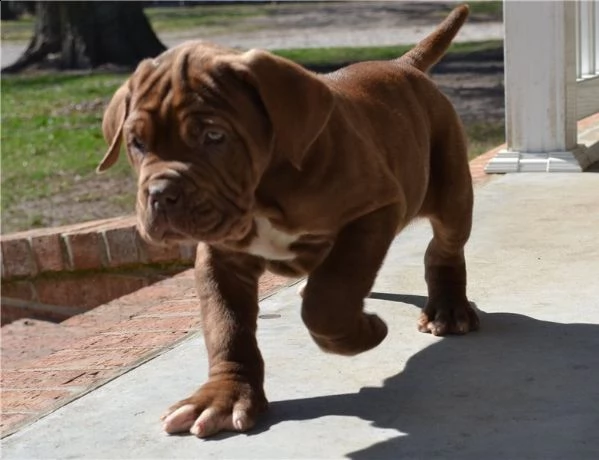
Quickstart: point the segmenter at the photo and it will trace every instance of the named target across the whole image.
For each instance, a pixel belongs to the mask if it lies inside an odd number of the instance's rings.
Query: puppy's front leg
[[[376,315],[363,313],[363,301],[370,291],[389,247],[399,227],[402,213],[399,204],[394,204],[380,209],[356,220],[345,227],[339,234],[331,251],[323,263],[310,274],[307,284],[303,291],[302,317],[312,337],[319,347],[325,351],[345,355],[353,355],[374,348],[385,338],[387,331],[385,323]]]
[[[209,359],[209,379],[192,396],[177,403],[163,417],[165,432],[172,433],[188,431],[200,437],[206,437],[221,431],[245,431],[253,426],[259,413],[267,409],[267,402],[263,389],[264,365],[255,336],[257,324],[258,306],[258,280],[264,269],[264,261],[257,257],[224,251],[205,245],[199,245],[196,263],[196,281],[201,304],[202,325]]]

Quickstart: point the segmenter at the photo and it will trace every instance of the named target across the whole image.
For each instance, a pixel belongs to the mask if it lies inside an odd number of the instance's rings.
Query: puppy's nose
[[[160,210],[166,210],[170,207],[174,206],[178,201],[180,196],[180,189],[176,186],[166,181],[160,181],[150,185],[148,188],[149,198],[149,203],[152,208],[157,211]]]

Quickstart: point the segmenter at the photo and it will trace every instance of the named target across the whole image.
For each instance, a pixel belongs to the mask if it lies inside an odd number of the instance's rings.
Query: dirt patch
[[[51,112],[51,116],[62,116],[69,115],[75,113],[79,115],[88,114],[98,113],[102,111],[109,101],[101,98],[95,98],[95,99],[78,103],[71,103],[57,108]]]
[[[53,195],[16,204],[8,209],[3,216],[2,229],[2,234],[38,227],[50,227],[71,224],[93,220],[129,215],[134,212],[136,183],[135,178],[124,176],[118,177],[110,176],[110,172],[101,176],[92,173],[88,176],[79,178],[74,185]]]
[[[500,123],[504,121],[505,108],[504,103],[504,71],[503,50],[499,48],[458,56],[451,56],[440,62],[431,72],[431,76],[445,94],[450,98],[462,120],[467,125],[477,123]]]

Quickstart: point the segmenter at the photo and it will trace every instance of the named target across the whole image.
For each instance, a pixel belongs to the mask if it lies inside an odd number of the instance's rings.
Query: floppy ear
[[[123,127],[127,116],[130,96],[129,85],[128,80],[116,91],[109,104],[104,114],[102,126],[103,134],[106,141],[110,146],[108,150],[95,171],[99,173],[104,171],[116,163],[120,150],[122,141]]]
[[[273,127],[275,140],[275,150],[284,155],[297,169],[301,169],[302,161],[305,153],[325,127],[333,108],[333,95],[330,89],[314,74],[291,61],[261,50],[250,50],[241,56],[249,75],[250,82],[258,91]]]

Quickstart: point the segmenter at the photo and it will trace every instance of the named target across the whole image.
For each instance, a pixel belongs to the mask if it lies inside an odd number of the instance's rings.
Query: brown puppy
[[[440,335],[465,333],[478,328],[478,320],[466,297],[466,272],[463,248],[470,234],[473,198],[463,130],[455,111],[424,72],[442,56],[469,13],[466,5],[456,8],[434,32],[407,54],[393,61],[359,63],[327,75],[316,75],[289,61],[263,51],[240,52],[200,42],[190,42],[169,50],[154,60],[143,61],[128,81],[117,91],[106,112],[103,125],[104,135],[111,145],[99,168],[100,172],[116,162],[122,138],[126,141],[128,156],[139,177],[137,209],[141,234],[152,242],[187,240],[199,241],[196,272],[210,370],[208,382],[188,398],[173,406],[163,419],[166,432],[189,431],[203,437],[224,430],[248,430],[268,404],[263,390],[264,366],[255,336],[258,311],[257,281],[265,269],[292,276],[309,275],[303,295],[302,317],[313,339],[324,351],[351,356],[377,346],[388,332],[379,316],[363,313],[363,300],[368,294],[394,236],[417,216],[429,217],[435,234],[424,256],[429,297],[418,324],[419,331]]]

